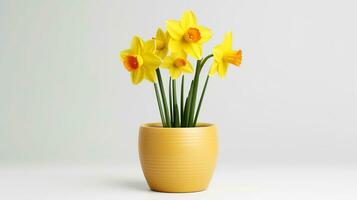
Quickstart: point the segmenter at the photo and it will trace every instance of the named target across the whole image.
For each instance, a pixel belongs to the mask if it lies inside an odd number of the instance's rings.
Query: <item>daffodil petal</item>
[[[218,73],[221,78],[224,78],[225,74],[226,75],[228,68],[228,63],[220,62],[218,65]]]
[[[155,41],[151,39],[152,40],[149,40],[144,43],[143,50],[144,53],[149,52],[151,53],[155,51]]]
[[[154,70],[158,68],[158,65],[159,67],[161,63],[161,59],[157,56],[151,53],[147,53],[142,56],[143,58],[143,63],[144,61],[143,66],[147,69]]]
[[[140,67],[141,66],[142,66],[144,62],[143,59],[143,57],[139,55],[137,55],[137,59]]]
[[[172,79],[176,79],[181,75],[181,71],[178,69],[174,67],[173,67],[169,69],[169,73]]]
[[[170,35],[167,30],[165,33],[165,38],[167,43],[168,42],[170,38]]]
[[[182,15],[180,23],[182,28],[185,30],[191,27],[195,27],[197,24],[197,20],[195,15],[192,11],[188,10],[190,11],[183,12],[185,13]]]
[[[218,45],[214,47],[213,50],[213,55],[215,60],[220,61],[223,59],[223,55],[224,51],[221,45]]]
[[[125,56],[130,55],[132,54],[132,50],[130,49],[126,49],[128,50],[124,50],[120,52],[120,57],[122,62],[123,60],[125,57]]]
[[[135,85],[140,83],[144,78],[144,72],[142,68],[140,68],[132,72],[131,73],[131,79],[133,84],[135,84]]]
[[[209,71],[209,76],[212,76],[216,74],[218,70],[218,62],[216,61],[214,61]]]
[[[170,56],[166,57],[165,57],[162,63],[162,67],[165,68],[173,67],[173,58]]]
[[[156,37],[154,38],[156,43],[156,49],[155,54],[159,56],[162,59],[167,56],[168,50],[168,39],[169,35],[168,32],[164,32],[161,28],[158,28],[156,33]]]
[[[157,51],[156,50],[156,55],[160,57],[162,59],[166,57],[168,52],[168,48],[165,48],[165,49]]]
[[[200,44],[207,42],[212,36],[212,34],[211,30],[203,26],[198,26],[198,28],[200,32],[201,39],[199,41]]]
[[[179,21],[173,20],[167,20],[166,23],[167,30],[169,33],[170,37],[174,39],[175,40],[181,40],[184,33],[184,31],[181,26]]]
[[[166,37],[164,31],[160,28],[158,28],[156,34],[156,39],[164,41],[166,40]]]
[[[131,49],[133,53],[133,54],[140,55],[142,51],[143,46],[143,42],[141,38],[137,36],[134,36],[131,43]]]
[[[187,54],[183,51],[178,51],[173,53],[172,52],[172,57],[175,58],[181,58],[186,59],[187,58]]]
[[[183,44],[184,48],[184,51],[188,54],[194,58],[198,60],[201,59],[202,51],[202,45],[195,43],[185,43]]]
[[[156,72],[155,70],[151,70],[145,69],[145,79],[151,82],[156,82],[157,80]]]
[[[180,68],[183,72],[189,73],[193,73],[193,68],[190,62],[186,62],[188,63],[184,66]]]
[[[224,40],[222,44],[223,49],[226,51],[228,51],[232,49],[232,32],[227,32],[225,35]]]
[[[169,50],[173,52],[178,52],[184,50],[182,49],[183,43],[183,42],[176,40],[171,39],[170,38],[169,43],[168,47],[169,45]]]

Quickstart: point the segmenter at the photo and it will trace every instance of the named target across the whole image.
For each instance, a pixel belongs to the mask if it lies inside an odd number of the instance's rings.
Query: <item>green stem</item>
[[[158,105],[160,113],[161,120],[163,128],[164,127],[166,127],[165,117],[163,113],[161,101],[160,96],[158,89],[158,87],[156,83],[154,83],[155,92]]]
[[[213,57],[213,54],[211,54],[207,56],[202,60],[198,60],[196,66],[196,71],[194,79],[194,84],[192,96],[192,100],[190,108],[189,121],[189,127],[193,127],[195,126],[194,119],[195,110],[197,94],[199,79],[200,73],[204,65],[207,61],[209,58]]]
[[[182,125],[183,120],[184,104],[184,75],[182,76],[181,85],[181,103],[180,107],[181,109],[180,108],[181,123]]]
[[[202,103],[205,93],[208,83],[209,79],[209,76],[207,76],[204,86],[204,87],[202,91],[198,107],[196,113],[194,120],[194,123],[193,125],[195,128],[197,121],[200,111]]]
[[[191,103],[192,95],[193,85],[193,81],[191,81],[189,93],[187,99],[186,97],[186,101],[184,111],[184,118],[183,127],[188,127],[189,121],[189,114]]]
[[[181,127],[186,127],[187,115],[187,109],[188,105],[189,101],[188,103],[189,99],[189,93],[187,97],[186,97],[184,110],[183,117],[181,121]]]
[[[159,69],[156,69],[156,72],[158,80],[161,93],[162,100],[165,114],[166,125],[167,127],[171,127],[170,120],[171,122],[169,111],[167,105],[167,103],[165,91],[162,79],[161,74]]]
[[[173,119],[174,123],[174,127],[178,127],[179,125],[179,113],[177,100],[176,87],[176,80],[172,80],[173,100],[173,111],[174,121]]]
[[[200,64],[201,60],[197,60],[196,66],[195,77],[194,75],[193,85],[192,98],[190,104],[191,104],[190,106],[189,115],[188,126],[191,127],[193,126],[193,120],[195,108],[196,104],[197,92],[199,80],[199,76],[201,69]]]
[[[202,69],[206,62],[209,58],[213,57],[213,54],[209,54],[211,55],[206,56],[201,63],[201,69]]]
[[[174,118],[173,111],[172,107],[173,109],[172,96],[172,80],[170,76],[169,83],[169,98],[170,114],[171,119],[170,123],[172,127],[173,126]]]
[[[177,102],[175,105],[174,103],[174,112],[175,118],[174,127],[180,127],[180,121],[179,110]]]

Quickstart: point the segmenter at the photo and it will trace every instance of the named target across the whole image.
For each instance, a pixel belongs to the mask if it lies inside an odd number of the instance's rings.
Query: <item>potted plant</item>
[[[159,28],[155,37],[146,41],[137,36],[133,37],[130,48],[120,53],[120,58],[126,70],[130,72],[132,83],[139,84],[145,79],[153,83],[159,112],[161,119],[161,123],[148,123],[141,126],[139,136],[139,155],[143,172],[149,186],[152,190],[166,192],[192,192],[206,190],[214,170],[217,156],[217,130],[215,125],[210,123],[199,123],[198,118],[206,90],[209,78],[217,73],[222,79],[226,74],[229,64],[240,66],[242,58],[242,50],[232,50],[232,32],[226,33],[223,42],[213,48],[213,53],[204,57],[202,55],[202,45],[211,38],[211,30],[198,24],[195,14],[191,11],[185,11],[180,20],[166,20],[166,32]],[[199,85],[201,72],[207,61],[214,58],[205,81],[203,88],[199,95]],[[161,68],[168,70],[169,74],[168,90],[166,92],[161,73]],[[194,73],[193,80],[186,83],[184,73]],[[188,56],[196,60],[195,68],[189,60]],[[177,79],[181,79],[179,89]]]

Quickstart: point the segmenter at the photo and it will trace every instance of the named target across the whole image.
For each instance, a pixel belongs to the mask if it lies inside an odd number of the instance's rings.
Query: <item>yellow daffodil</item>
[[[168,52],[168,48],[169,36],[168,32],[165,32],[160,28],[159,27],[156,33],[156,36],[157,37],[153,38],[156,44],[156,48],[155,53],[157,55],[162,59],[166,56]]]
[[[162,66],[163,68],[167,68],[172,79],[177,79],[183,72],[187,73],[191,73],[193,72],[193,68],[191,64],[187,59],[187,55],[183,52],[175,52],[177,53],[173,53],[169,56],[165,57],[164,62],[163,60]]]
[[[166,21],[167,30],[170,36],[169,45],[169,50],[173,52],[178,52],[183,51],[187,54],[195,58],[196,59],[200,59],[202,55],[202,45],[211,38],[211,32],[208,28],[198,25],[195,14],[191,11],[185,11],[180,21],[174,20],[170,20]]]
[[[131,74],[131,79],[134,84],[139,84],[144,78],[154,83],[157,79],[155,71],[161,63],[161,59],[154,54],[155,50],[155,44],[154,40],[149,40],[145,43],[140,37],[136,36],[132,38],[131,47],[132,48],[122,51],[120,54],[121,61],[123,62],[124,66]]]
[[[241,64],[242,58],[242,53],[241,49],[236,51],[232,50],[232,34],[233,33],[229,32],[225,34],[225,35],[223,43],[214,47],[213,52],[214,60],[211,68],[209,72],[210,77],[211,76],[218,72],[219,76],[222,78],[226,75],[229,63],[230,64],[234,64],[232,65],[238,66]]]

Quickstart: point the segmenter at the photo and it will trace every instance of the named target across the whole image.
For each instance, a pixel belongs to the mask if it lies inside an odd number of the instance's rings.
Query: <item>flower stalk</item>
[[[203,99],[205,94],[209,79],[209,76],[207,76],[206,79],[203,90],[202,91],[201,96],[200,98],[198,107],[196,113],[194,120],[193,127],[195,127],[197,122],[201,107]]]
[[[179,127],[180,125],[179,112],[177,99],[176,90],[176,80],[172,80],[172,84],[173,100],[173,116],[174,118],[173,123],[173,127]]]
[[[169,112],[167,105],[167,103],[165,91],[162,79],[161,74],[159,69],[156,69],[157,78],[158,80],[161,93],[162,100],[165,114],[165,118],[166,126],[164,127],[171,127],[171,120]]]
[[[192,127],[193,125],[193,120],[195,109],[197,94],[199,80],[199,76],[201,71],[201,66],[200,64],[201,60],[197,60],[196,66],[195,77],[194,75],[193,85],[192,98],[190,104],[191,102],[189,114],[188,127]]]
[[[171,127],[173,126],[174,122],[173,109],[172,94],[172,80],[170,76],[169,83],[169,103],[170,109],[169,107],[170,111],[170,115],[171,121],[170,120]]]
[[[162,125],[164,127],[168,126],[166,124],[165,117],[163,112],[162,105],[159,92],[158,87],[156,83],[154,83],[154,87],[157,101],[160,114]]]
[[[181,95],[180,110],[181,122],[181,124],[183,120],[184,104],[184,79],[185,81],[184,77],[185,78],[183,74],[181,82]]]

